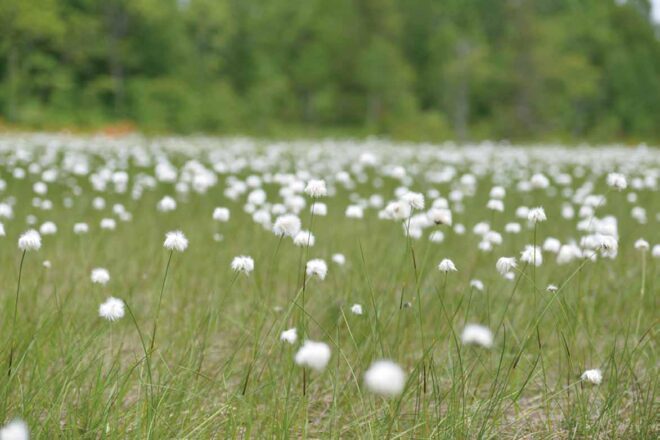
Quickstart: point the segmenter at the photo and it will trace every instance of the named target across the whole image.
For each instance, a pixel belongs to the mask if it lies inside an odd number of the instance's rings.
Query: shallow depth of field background
[[[33,438],[142,439],[271,438],[595,438],[656,439],[660,434],[658,415],[657,301],[660,272],[660,2],[655,0],[266,0],[1,0],[0,13],[0,440],[7,440],[11,420],[24,420]],[[402,393],[386,398],[373,394],[363,378],[370,364],[389,358],[406,373]],[[316,239],[308,249],[273,234],[273,225],[282,213],[295,214]],[[304,369],[293,361],[305,338],[328,344],[332,356],[322,372]],[[491,347],[465,343],[463,331],[470,323],[486,326],[494,335]],[[112,295],[126,303],[126,314],[114,323],[99,316],[99,305]],[[425,198],[407,219],[393,219],[387,205],[404,203],[410,191]],[[162,247],[167,231],[181,230],[190,241],[186,251],[171,253]],[[30,227],[42,232],[42,248],[22,254],[16,242]],[[546,245],[538,268],[521,260],[527,245],[543,246],[550,237],[567,252]],[[310,259],[323,259],[329,268],[326,279],[302,276]],[[324,179],[330,194],[315,201],[303,189],[313,179]],[[255,259],[251,274],[235,273],[230,264],[240,255]],[[516,257],[517,267],[504,277],[495,267],[500,257]],[[434,224],[432,207],[451,210],[452,224]],[[111,280],[104,286],[91,282],[91,270],[107,268]],[[529,223],[526,209],[543,207],[548,221]],[[281,332],[295,327],[299,334],[295,344],[280,340]],[[327,204],[327,215],[310,215],[313,201]],[[216,207],[229,209],[229,222],[212,218]],[[437,265],[450,258],[458,271],[444,274]],[[582,373],[599,369],[603,380],[592,384]],[[612,173],[618,173],[627,185],[612,187]],[[88,233],[73,233],[76,222],[88,224]],[[162,306],[155,320],[161,288]]]
[[[657,143],[660,139],[658,116],[660,112],[660,2],[656,0],[404,0],[266,1],[242,0],[3,0],[0,4],[0,121],[7,128],[123,132],[135,130],[154,133],[197,132],[285,137],[351,136],[384,135],[418,141],[505,139],[520,141],[612,142],[616,141]]]

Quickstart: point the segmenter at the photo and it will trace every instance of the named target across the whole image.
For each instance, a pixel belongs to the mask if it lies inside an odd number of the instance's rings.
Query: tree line
[[[280,134],[314,132],[330,134],[380,134],[415,140],[473,139],[633,141],[656,141],[660,139],[660,30],[651,20],[649,0],[56,0],[4,0],[0,1],[0,114],[5,123],[33,127],[96,127],[128,120],[145,131]]]

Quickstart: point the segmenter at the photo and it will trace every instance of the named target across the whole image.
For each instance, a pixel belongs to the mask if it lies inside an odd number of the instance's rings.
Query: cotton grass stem
[[[156,335],[158,323],[164,290],[172,258],[173,253],[173,249],[169,254],[165,271],[161,287],[158,301],[155,314],[154,321],[149,351],[153,351],[155,344]]]
[[[16,291],[14,305],[12,321],[11,333],[10,342],[10,352],[8,362],[8,377],[11,377],[12,369],[13,357],[15,349],[15,337],[17,317],[21,281],[23,265],[26,253],[26,251],[24,250],[21,257],[19,268],[18,278]]]
[[[644,310],[644,298],[645,294],[646,274],[646,250],[641,250],[642,259],[641,263],[642,267],[641,283],[640,292],[640,302],[639,300],[640,307],[638,313],[637,321],[636,326],[636,334],[639,334],[639,330],[640,328],[642,311]]]

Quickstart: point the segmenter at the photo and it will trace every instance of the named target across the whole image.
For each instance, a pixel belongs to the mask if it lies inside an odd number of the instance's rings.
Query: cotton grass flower
[[[533,223],[538,223],[546,221],[547,219],[544,209],[541,207],[537,207],[529,210],[527,217],[528,220]]]
[[[281,341],[286,342],[292,345],[296,342],[298,337],[296,328],[292,328],[286,330],[281,333],[280,338]]]
[[[520,260],[526,263],[532,264],[538,267],[542,264],[543,260],[541,249],[538,246],[526,245],[524,249],[521,254]]]
[[[499,273],[503,276],[510,272],[517,267],[517,263],[515,257],[500,257],[496,263],[496,268]]]
[[[484,326],[476,324],[467,324],[463,330],[461,337],[462,343],[466,345],[477,345],[486,348],[491,348],[493,344],[493,334],[490,329]]]
[[[326,184],[324,180],[317,179],[313,179],[308,182],[304,190],[306,194],[313,198],[325,197],[327,195],[327,191]]]
[[[19,419],[15,419],[0,429],[0,440],[29,440],[29,430],[27,424],[23,421]]]
[[[316,216],[326,216],[327,214],[327,205],[324,203],[320,202],[316,202],[311,205],[310,210],[311,213]]]
[[[402,201],[396,201],[388,203],[383,211],[384,217],[388,219],[401,221],[409,218],[411,214],[412,210],[411,206],[407,203]]]
[[[299,217],[295,215],[291,214],[286,214],[280,216],[276,218],[273,228],[273,232],[278,236],[287,236],[294,237],[300,230],[301,226],[301,222]]]
[[[398,365],[390,360],[379,360],[371,364],[364,376],[364,381],[368,390],[375,394],[387,397],[393,397],[401,394],[405,386],[405,374],[402,368]]]
[[[100,225],[101,229],[108,230],[112,230],[116,229],[116,222],[114,219],[110,218],[103,218],[100,223]]]
[[[213,220],[219,222],[228,222],[230,218],[230,212],[228,208],[222,207],[216,207],[213,212],[212,217]]]
[[[240,272],[249,275],[254,269],[254,260],[249,256],[236,256],[232,261],[231,265],[231,269],[236,272]]]
[[[364,218],[364,211],[362,207],[358,205],[350,205],[346,208],[345,215],[347,218],[360,219]]]
[[[425,203],[423,194],[415,192],[406,192],[401,198],[401,200],[407,203],[411,208],[419,210],[424,209]]]
[[[638,239],[634,244],[634,248],[637,250],[644,252],[648,251],[650,249],[650,245],[649,244],[646,240],[642,239]]]
[[[437,225],[443,225],[452,226],[452,214],[449,209],[437,208],[433,208],[428,211],[427,215],[430,220]]]
[[[74,224],[73,229],[74,234],[79,235],[85,234],[89,232],[89,227],[87,223],[80,222]]]
[[[502,201],[498,199],[491,199],[487,204],[487,209],[494,211],[500,212],[504,212],[504,205]]]
[[[437,230],[432,232],[429,236],[429,241],[430,241],[434,243],[441,243],[444,241],[445,237],[444,233],[439,230]]]
[[[330,360],[331,354],[330,348],[326,343],[306,340],[297,352],[294,359],[296,364],[302,367],[310,368],[319,372],[324,370]]]
[[[177,203],[175,199],[170,196],[165,196],[158,202],[157,206],[157,210],[161,212],[168,212],[173,211],[177,208]]]
[[[619,173],[610,173],[607,177],[607,185],[619,191],[621,191],[627,188],[627,183],[626,179],[624,175]]]
[[[175,251],[181,252],[185,251],[188,246],[188,240],[182,232],[177,230],[166,233],[166,237],[163,245],[165,249],[172,251],[177,250]]]
[[[351,308],[351,312],[356,315],[362,315],[363,313],[363,309],[361,305],[359,304],[353,304]]]
[[[332,255],[332,261],[336,264],[341,266],[345,264],[346,263],[346,259],[344,255],[340,253],[336,253]]]
[[[41,247],[41,238],[40,233],[33,229],[30,229],[21,235],[18,240],[18,246],[20,250],[25,251],[30,251],[39,250]]]
[[[106,285],[110,279],[110,275],[108,270],[104,268],[94,268],[91,272],[90,278],[93,283],[97,284]]]
[[[483,291],[484,289],[484,285],[482,281],[477,279],[474,279],[470,281],[470,286],[475,289],[479,291]]]
[[[517,234],[521,232],[521,225],[518,223],[513,222],[511,223],[507,223],[505,226],[505,232],[508,233],[513,234]]]
[[[112,322],[116,321],[124,317],[125,313],[125,306],[124,302],[120,299],[113,297],[109,297],[106,301],[99,306],[99,316]]]
[[[561,242],[557,239],[552,237],[548,237],[544,242],[542,247],[544,251],[554,253],[558,253],[561,247]]]
[[[315,242],[315,238],[311,231],[299,231],[295,236],[293,240],[295,245],[301,247],[310,247],[314,246]]]
[[[600,385],[602,381],[602,371],[599,369],[592,369],[584,371],[580,378],[584,381],[588,382],[595,385]]]
[[[561,246],[557,255],[556,261],[558,265],[565,265],[582,256],[582,253],[579,247],[574,244],[567,244]]]
[[[652,256],[655,258],[660,258],[660,244],[657,244],[653,246],[652,251]]]
[[[56,224],[50,221],[48,221],[43,223],[40,227],[39,231],[41,235],[53,235],[57,233],[57,228]]]
[[[455,265],[452,260],[448,259],[444,259],[438,264],[438,269],[442,272],[446,273],[451,272],[456,272],[457,270],[456,266]]]
[[[308,277],[317,276],[320,280],[324,280],[327,274],[327,265],[325,261],[321,259],[312,259],[307,262],[306,267],[306,274]]]

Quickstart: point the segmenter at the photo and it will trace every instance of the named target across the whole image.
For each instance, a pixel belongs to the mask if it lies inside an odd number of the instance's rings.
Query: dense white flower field
[[[518,147],[490,144],[467,146],[394,144],[379,140],[274,142],[204,138],[102,138],[15,134],[0,137],[0,272],[2,281],[0,439],[47,438],[538,438],[654,438],[660,434],[658,419],[657,297],[660,273],[660,150],[644,147]]]

